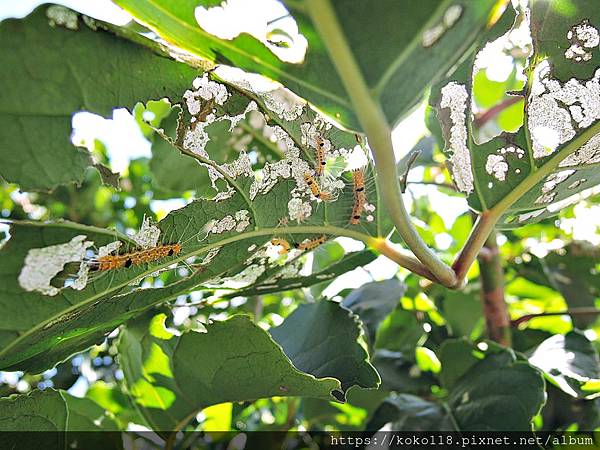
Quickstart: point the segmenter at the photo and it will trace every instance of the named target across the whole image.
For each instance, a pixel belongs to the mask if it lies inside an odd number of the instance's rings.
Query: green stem
[[[329,0],[307,0],[309,14],[317,30],[323,39],[339,75],[353,104],[354,110],[366,134],[373,153],[378,176],[377,180],[385,203],[394,225],[406,244],[421,262],[435,277],[443,285],[451,287],[455,286],[457,281],[454,271],[439,259],[424,242],[414,227],[404,204],[397,179],[396,164],[389,124],[380,106],[373,96],[365,82],[360,69],[345,38],[332,6]]]

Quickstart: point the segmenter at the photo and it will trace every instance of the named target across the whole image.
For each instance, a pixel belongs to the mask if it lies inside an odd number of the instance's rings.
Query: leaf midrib
[[[216,243],[210,244],[158,265],[154,265],[136,276],[135,278],[142,278],[171,265],[185,260],[190,257],[199,255],[215,248],[220,247],[243,240],[268,235],[272,235],[283,232],[289,234],[299,234],[322,233],[333,235],[348,237],[363,241],[374,239],[369,235],[343,228],[328,226],[299,226],[295,227],[266,228],[245,233],[240,233]],[[131,278],[120,284],[90,297],[86,300],[76,304],[56,314],[26,331],[0,351],[0,357],[4,356],[12,349],[27,338],[44,328],[47,324],[60,319],[63,316],[88,305],[99,299],[104,297],[127,286],[131,283]]]

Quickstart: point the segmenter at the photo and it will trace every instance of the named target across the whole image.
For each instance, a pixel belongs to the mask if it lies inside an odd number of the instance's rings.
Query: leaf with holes
[[[265,114],[266,96],[260,103],[243,93],[203,76],[182,94],[186,108],[179,116],[176,137],[157,128],[158,133],[172,144],[171,150],[208,173],[212,200],[201,199],[171,213],[157,225],[146,222],[137,235],[128,237],[113,232],[71,223],[12,223],[10,241],[1,250],[0,275],[2,279],[0,305],[8,313],[0,321],[0,368],[14,370],[43,371],[74,353],[100,341],[117,326],[157,304],[200,288],[232,291],[251,288],[263,274],[318,248],[325,240],[339,236],[353,237],[368,242],[381,235],[376,186],[368,176],[366,188],[368,202],[361,221],[354,225],[349,222],[354,202],[351,172],[347,162],[352,154],[364,155],[353,134],[335,129],[302,103],[288,105],[296,116],[278,116],[269,109],[270,126],[264,120],[261,132],[269,132],[284,154],[284,159],[263,165],[261,177],[255,176],[248,154],[242,151],[232,162],[217,163],[218,146],[211,145],[215,124],[230,127],[250,114]],[[323,178],[314,178],[316,136],[322,136],[328,158]],[[144,289],[138,287],[144,279],[152,284],[157,272],[171,271],[175,263],[184,271],[173,271],[170,283],[163,287]],[[287,283],[280,283],[277,290],[288,289]],[[324,191],[331,198],[317,198]]]
[[[93,164],[88,150],[74,147],[70,140],[72,114],[83,110],[106,116],[116,107],[133,107],[137,101],[171,96],[186,87],[198,72],[187,65],[159,57],[148,50],[119,38],[101,29],[95,31],[79,20],[77,14],[60,6],[49,7],[43,6],[23,20],[8,19],[0,23],[0,53],[3,63],[0,69],[0,83],[3,87],[0,97],[0,112],[3,122],[0,138],[1,176],[7,181],[17,183],[25,190],[50,190],[61,184],[83,181],[84,169]],[[71,29],[50,26],[53,14],[65,14],[72,18]],[[97,59],[101,56],[103,65],[99,67]]]
[[[494,0],[441,2],[428,0],[417,5],[410,1],[385,0],[373,3],[349,1],[335,1],[333,7],[368,84],[382,105],[390,123],[397,123],[422,97],[423,92],[431,82],[449,70],[472,45],[480,31],[488,25],[499,3]],[[206,29],[213,14],[231,14],[237,22],[246,12],[229,4],[225,9],[204,3],[181,1],[147,0],[141,1],[119,0],[115,1],[141,22],[167,41],[193,54],[215,62],[230,65],[261,74],[280,82],[327,113],[345,126],[357,130],[359,126],[349,99],[321,40],[310,19],[311,14],[319,14],[320,2],[301,2],[293,0],[284,2],[297,23],[291,36],[290,47],[281,47],[269,39],[270,31],[266,26],[264,36],[242,32],[230,39],[220,38]],[[278,29],[276,21],[269,25],[271,29]],[[275,16],[286,14],[282,8]],[[415,67],[419,67],[419,76],[415,76]]]
[[[587,0],[561,1],[553,2],[533,1],[531,7],[531,29],[533,41],[533,53],[525,93],[525,124],[515,133],[504,133],[485,143],[476,143],[473,137],[471,103],[472,63],[468,61],[440,86],[439,95],[432,95],[431,102],[436,105],[445,132],[447,153],[457,188],[468,196],[469,203],[476,211],[488,211],[499,219],[499,226],[505,228],[516,227],[554,215],[567,204],[578,199],[577,194],[600,183],[600,176],[596,166],[600,161],[600,125],[597,105],[600,101],[600,55],[598,49],[598,30],[600,18],[595,2]]]

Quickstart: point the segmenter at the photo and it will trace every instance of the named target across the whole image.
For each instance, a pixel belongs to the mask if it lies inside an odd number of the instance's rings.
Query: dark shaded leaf
[[[365,328],[369,343],[372,347],[375,342],[375,338],[379,325],[392,311],[397,305],[405,291],[405,285],[396,278],[384,281],[368,283],[353,291],[343,300],[341,304],[352,311],[359,316]]]
[[[323,300],[315,303],[301,305],[278,326],[270,330],[274,340],[281,346],[297,368],[318,377],[334,377],[340,380],[343,391],[354,385],[369,388],[378,387],[380,380],[378,374],[368,360],[368,354],[357,340],[361,333],[360,323],[357,316],[336,302]]]
[[[563,335],[555,335],[542,342],[533,352],[529,359],[530,363],[543,371],[548,379],[562,390],[573,397],[586,398],[596,397],[600,391],[600,362],[597,351],[589,340],[579,331],[575,330]]]

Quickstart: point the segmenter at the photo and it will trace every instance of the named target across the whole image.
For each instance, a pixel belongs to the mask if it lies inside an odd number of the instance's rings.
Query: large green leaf
[[[279,343],[297,368],[318,377],[330,376],[339,379],[344,392],[353,385],[368,388],[376,388],[380,381],[378,374],[368,360],[368,352],[356,341],[361,334],[360,322],[357,317],[338,303],[330,301],[323,300],[315,303],[301,305],[278,326],[270,330],[275,341]]]
[[[101,431],[120,431],[117,426],[102,408],[89,399],[74,397],[66,392],[47,389],[42,391],[36,390],[28,394],[23,394],[0,398],[0,432],[17,432],[15,433],[3,433],[3,448],[35,448],[39,446],[40,439],[44,439],[44,448],[60,450],[74,448],[118,450],[123,448],[121,437],[116,433],[97,433]]]
[[[275,341],[247,316],[237,315],[224,321],[207,324],[205,333],[190,331],[177,336],[168,331],[164,326],[165,314],[159,314],[148,320],[141,320],[129,324],[122,332],[119,343],[120,363],[125,375],[128,392],[132,397],[145,418],[154,430],[169,431],[183,428],[194,414],[207,406],[225,402],[249,401],[264,397],[281,396],[298,396],[317,397],[333,399],[331,392],[340,388],[340,382],[332,378],[312,376],[297,369]]]
[[[531,2],[531,29],[533,41],[533,55],[527,74],[529,79],[523,95],[525,115],[524,124],[516,133],[504,133],[485,143],[475,143],[472,131],[471,93],[473,66],[469,60],[442,84],[441,95],[432,96],[431,103],[436,105],[446,134],[446,149],[457,187],[468,196],[469,203],[476,211],[499,210],[500,216],[499,227],[516,227],[554,215],[569,202],[577,200],[576,194],[599,183],[600,177],[597,167],[599,160],[600,124],[596,106],[599,101],[600,55],[593,37],[584,38],[586,30],[597,37],[600,17],[596,2],[589,0],[561,0],[554,2],[535,0]],[[579,61],[573,53],[589,55]]]
[[[597,351],[583,333],[575,330],[563,335],[555,335],[547,339],[536,348],[529,359],[530,363],[543,371],[549,380],[572,397],[591,398],[598,396],[600,391],[600,362]]]
[[[417,5],[408,0],[389,0],[374,2],[346,1],[333,2],[335,11],[368,85],[382,105],[390,122],[395,123],[419,101],[428,84],[448,71],[472,45],[479,32],[485,27],[489,16],[497,2],[493,0],[470,1],[466,0],[451,1],[426,0]],[[273,45],[244,33],[230,40],[221,39],[201,28],[195,17],[198,1],[180,0],[176,1],[156,0],[116,0],[118,4],[167,41],[194,54],[215,62],[230,65],[262,74],[280,82],[348,127],[357,130],[359,126],[347,95],[328,55],[325,44],[319,36],[309,18],[309,11],[315,4],[291,0],[285,2],[297,23],[300,31],[308,42],[308,49],[302,64],[285,63],[276,56]],[[415,77],[415,68],[419,68],[419,75]]]
[[[438,431],[442,430],[457,431],[526,431],[532,429],[531,421],[541,408],[545,399],[544,382],[540,373],[526,362],[517,360],[513,352],[508,350],[488,354],[471,367],[450,386],[448,397],[440,402],[431,401],[407,394],[391,397],[383,403],[368,425],[366,429],[377,430],[387,423],[392,422],[392,429],[400,431]],[[463,345],[467,348],[472,345],[464,341]]]
[[[170,150],[183,152],[192,164],[210,173],[212,200],[200,199],[170,214],[159,223],[159,244],[181,243],[181,252],[175,256],[156,259],[150,263],[94,274],[83,290],[74,290],[70,287],[56,289],[54,297],[35,290],[26,291],[19,280],[25,260],[32,250],[68,243],[77,236],[83,236],[97,248],[113,241],[125,243],[122,253],[136,249],[130,238],[112,232],[71,223],[13,223],[9,242],[1,249],[0,276],[2,280],[0,306],[6,313],[0,321],[0,368],[41,371],[72,354],[100,341],[118,325],[157,304],[201,288],[235,291],[249,288],[269,270],[302,256],[303,251],[293,249],[286,255],[277,255],[277,248],[268,243],[274,236],[298,244],[319,237],[332,238],[339,235],[363,239],[381,235],[377,191],[369,175],[366,186],[368,200],[376,211],[367,212],[359,225],[350,225],[349,220],[354,201],[351,178],[345,159],[356,144],[355,135],[327,128],[318,115],[301,105],[297,118],[288,120],[271,112],[269,128],[284,153],[284,159],[263,166],[261,177],[254,176],[247,153],[241,152],[237,160],[220,164],[218,148],[212,140],[211,126],[243,119],[250,112],[257,114],[264,103],[203,77],[195,81],[199,90],[207,89],[219,99],[210,120],[190,119],[200,106],[187,103],[189,114],[182,116],[178,128],[181,132],[171,141],[175,146]],[[319,184],[335,192],[331,202],[323,202],[314,197],[304,179],[314,166],[314,150],[310,145],[311,134],[319,124],[324,126],[323,134],[331,146],[332,162]],[[158,271],[168,270],[173,263],[193,265],[193,270],[183,275],[172,274],[171,283],[164,287],[139,289],[140,281]],[[295,287],[276,275],[269,285],[271,291]],[[44,249],[56,258],[64,250]],[[187,96],[201,95],[197,90],[189,90]],[[78,269],[68,266],[66,272],[74,273]],[[55,276],[53,282],[63,286]]]
[[[87,150],[75,148],[70,142],[72,114],[83,110],[107,116],[116,107],[133,107],[137,101],[173,96],[190,84],[198,72],[184,64],[160,57],[148,50],[101,30],[94,31],[81,21],[77,30],[50,27],[45,7],[41,7],[24,20],[7,19],[0,24],[0,53],[3,63],[0,69],[0,83],[3,87],[0,96],[0,116],[3,122],[0,138],[1,176],[8,181],[20,184],[23,189],[49,190],[61,184],[82,181],[85,168],[93,164]]]

